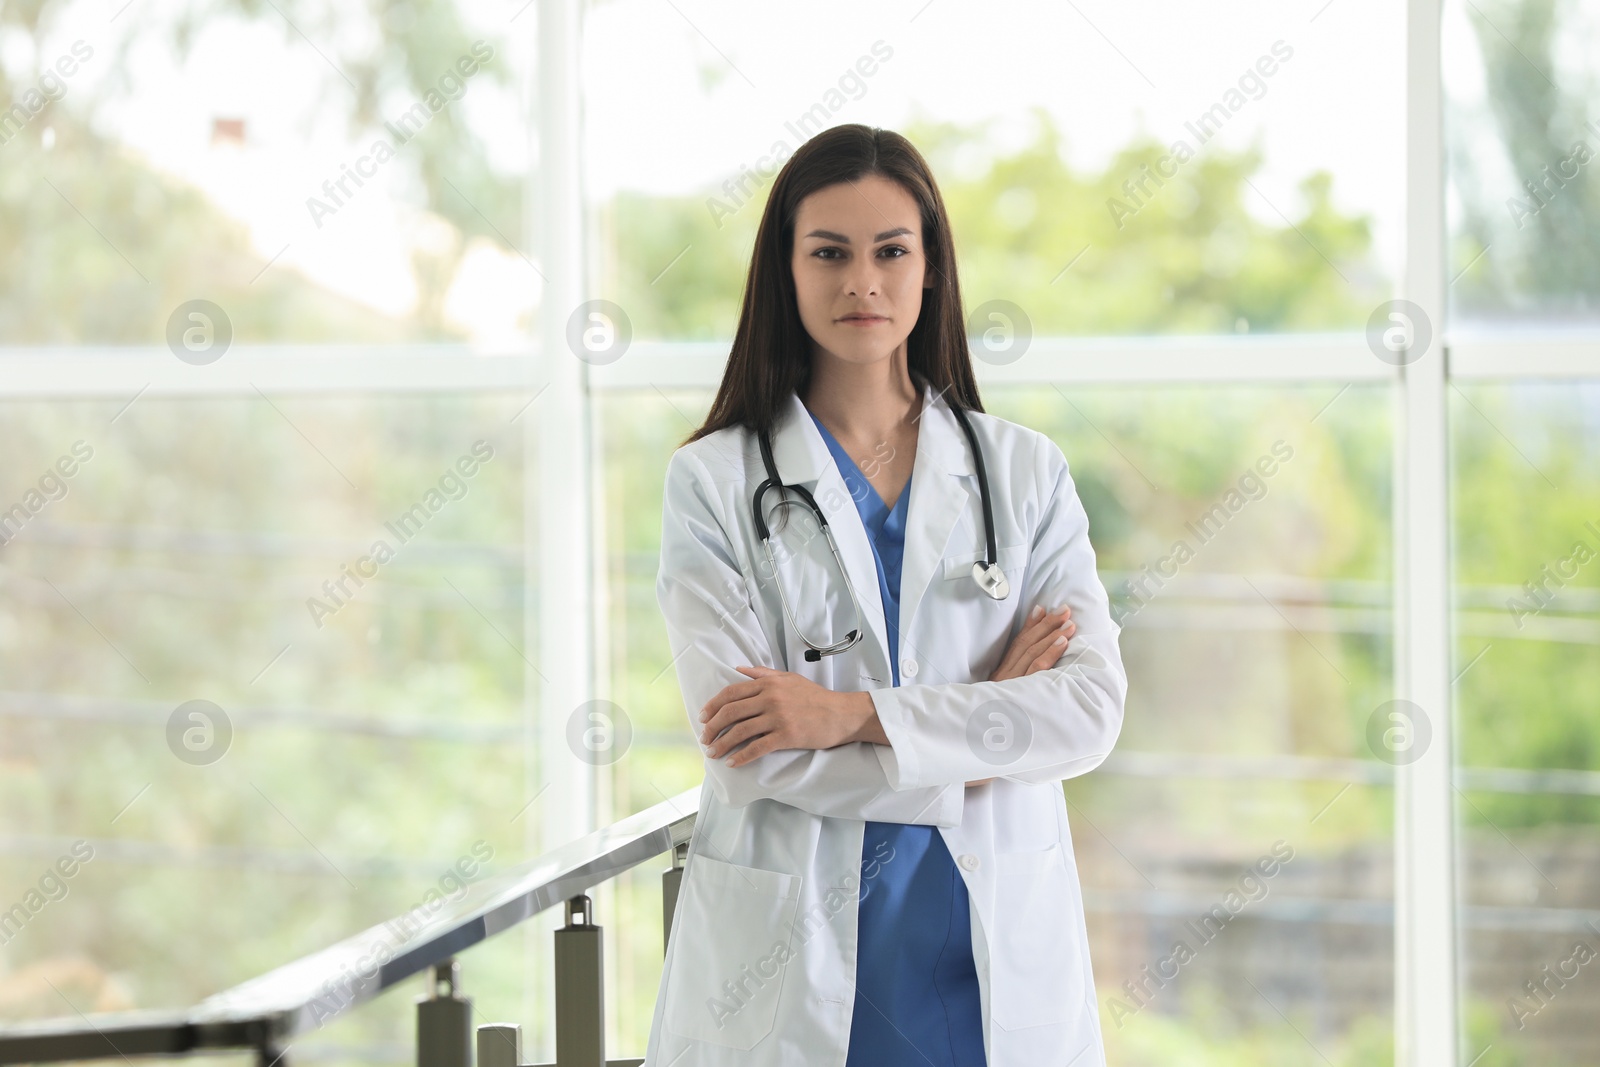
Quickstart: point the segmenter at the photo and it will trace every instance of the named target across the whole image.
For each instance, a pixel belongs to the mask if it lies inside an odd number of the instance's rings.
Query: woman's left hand
[[[838,693],[796,674],[762,666],[742,666],[735,668],[752,680],[730,684],[714,695],[700,713],[702,728],[700,740],[709,758],[718,759],[743,742],[749,741],[737,755],[728,758],[728,766],[739,766],[769,752],[785,749],[825,749],[852,742],[872,711],[869,696],[863,706],[864,693]]]

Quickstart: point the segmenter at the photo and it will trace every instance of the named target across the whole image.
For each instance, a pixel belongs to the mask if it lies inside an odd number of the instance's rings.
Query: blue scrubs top
[[[858,925],[857,985],[845,1067],[985,1067],[979,986],[973,961],[968,891],[936,826],[866,821]],[[890,510],[836,438],[812,415],[853,498],[873,548],[886,624],[894,686],[900,685],[898,660],[900,578],[911,486],[909,480]]]

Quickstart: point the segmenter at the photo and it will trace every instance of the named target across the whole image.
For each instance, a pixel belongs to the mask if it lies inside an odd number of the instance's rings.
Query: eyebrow
[[[846,244],[851,244],[850,237],[835,232],[822,229],[815,229],[804,236],[809,237],[814,237]],[[914,236],[913,230],[905,227],[899,227],[878,233],[874,238],[874,243],[884,241],[896,236],[905,235]]]

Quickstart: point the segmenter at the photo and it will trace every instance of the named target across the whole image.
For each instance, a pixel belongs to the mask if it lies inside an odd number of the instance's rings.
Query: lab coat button
[[[958,864],[964,869],[970,871],[976,870],[979,865],[979,860],[975,855],[969,854],[962,854],[958,859]]]
[[[913,659],[907,659],[902,661],[901,666],[901,674],[905,677],[915,677],[918,672],[918,663]]]

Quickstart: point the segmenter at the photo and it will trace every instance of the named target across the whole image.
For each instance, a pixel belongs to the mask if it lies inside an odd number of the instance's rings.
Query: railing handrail
[[[209,997],[187,1010],[141,1010],[72,1016],[0,1026],[0,1064],[53,1062],[114,1056],[186,1054],[208,1050],[281,1048],[294,1036],[316,1028],[411,977],[566,900],[687,842],[698,815],[699,786],[559,847],[509,871],[469,885],[465,897],[408,931],[403,924],[410,912]]]

